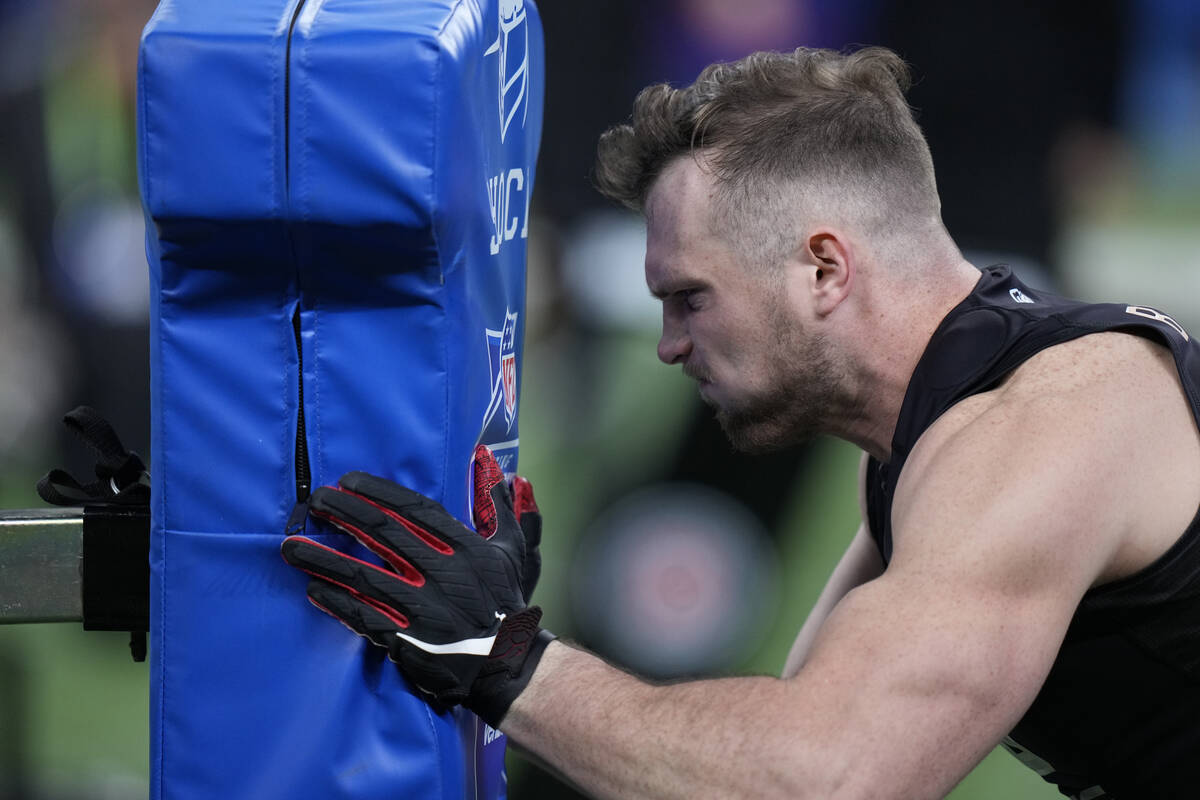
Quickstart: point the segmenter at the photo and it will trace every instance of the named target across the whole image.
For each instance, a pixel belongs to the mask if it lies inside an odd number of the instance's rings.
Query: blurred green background
[[[522,470],[533,482],[546,519],[543,577],[538,593],[550,629],[575,636],[574,585],[593,565],[580,562],[578,546],[612,503],[637,487],[671,478],[693,430],[698,399],[690,382],[655,359],[656,311],[640,280],[641,226],[635,217],[611,210],[589,187],[588,174],[598,132],[626,116],[635,91],[653,80],[689,81],[703,63],[763,48],[878,42],[898,48],[918,74],[912,98],[931,143],[950,230],[976,262],[1007,260],[1031,281],[1085,297],[1162,306],[1187,326],[1200,325],[1200,15],[1184,0],[1039,4],[768,0],[729,4],[689,0],[605,3],[543,3],[548,55],[546,123],[531,225],[528,326],[521,384]],[[0,0],[0,508],[38,506],[32,485],[52,465],[86,473],[87,464],[58,428],[60,414],[82,402],[98,407],[137,451],[148,453],[147,284],[134,166],[133,108],[137,40],[152,0]],[[148,791],[148,667],[129,661],[126,635],[84,632],[73,625],[0,626],[0,780],[29,798],[144,798]],[[764,634],[719,671],[777,675],[797,630],[858,523],[853,485],[858,453],[843,443],[821,439],[794,470],[778,476],[780,513],[769,534],[777,586]],[[1056,793],[1005,753],[986,759],[951,796],[957,800],[1057,797]],[[511,756],[513,797],[555,797],[518,756]],[[692,473],[721,472],[716,462],[691,464]]]

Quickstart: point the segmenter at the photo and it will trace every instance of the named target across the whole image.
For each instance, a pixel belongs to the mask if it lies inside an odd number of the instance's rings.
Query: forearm
[[[611,667],[592,655],[555,642],[548,648],[528,688],[515,702],[500,726],[513,742],[546,762],[593,796],[654,798],[735,797],[835,797],[837,765],[814,748],[804,751],[805,725],[795,717],[794,686],[776,678],[737,678],[654,687]]]

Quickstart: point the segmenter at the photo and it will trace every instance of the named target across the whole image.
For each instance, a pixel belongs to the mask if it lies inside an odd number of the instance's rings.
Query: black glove
[[[284,560],[316,577],[308,584],[309,601],[388,652],[411,682],[439,709],[461,703],[497,727],[514,699],[527,685],[546,645],[555,637],[538,627],[542,609],[527,605],[540,571],[541,520],[529,483],[517,477],[511,492],[490,450],[480,445],[475,454],[474,518],[478,533],[462,525],[435,501],[385,479],[354,471],[342,477],[337,488],[321,487],[309,499],[310,513],[355,536],[389,566],[383,569],[301,536],[288,537],[281,546]]]

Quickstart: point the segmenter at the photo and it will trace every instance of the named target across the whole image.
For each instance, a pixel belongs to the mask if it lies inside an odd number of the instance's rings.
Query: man
[[[860,483],[863,523],[797,639],[781,679],[751,676],[653,687],[537,630],[538,610],[527,606],[538,532],[528,486],[518,483],[515,502],[483,450],[476,475],[480,539],[426,498],[357,473],[314,495],[312,512],[355,534],[390,564],[382,570],[300,538],[284,543],[285,558],[317,576],[309,588],[314,602],[384,647],[414,684],[439,705],[461,702],[590,793],[607,797],[941,798],[1001,740],[1067,794],[1081,798],[1181,798],[1200,785],[1200,443],[1200,349],[1174,319],[1142,306],[1080,304],[1031,290],[1000,266],[980,270],[965,262],[941,222],[930,154],[903,98],[908,73],[894,53],[870,48],[848,55],[803,49],[709,68],[687,89],[652,86],[637,99],[631,124],[611,129],[601,141],[596,181],[605,194],[644,211],[648,227],[645,280],[664,306],[659,356],[692,376],[733,442],[750,451],[783,446],[824,431],[856,443],[865,451]]]

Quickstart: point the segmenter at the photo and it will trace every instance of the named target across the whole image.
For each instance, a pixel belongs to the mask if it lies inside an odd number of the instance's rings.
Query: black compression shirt
[[[1051,672],[1030,709],[1004,743],[1010,751],[1069,796],[1085,800],[1177,800],[1200,796],[1200,513],[1166,555],[1133,576],[1092,589],[1082,599]],[[1122,331],[1152,339],[1171,348],[1194,417],[1200,425],[1200,346],[1170,317],[1147,307],[1118,304],[1086,304],[1030,289],[1019,282],[1006,267],[989,267],[970,295],[950,312],[935,331],[911,378],[901,409],[888,464],[869,459],[866,479],[868,525],[886,564],[892,556],[891,508],[894,492],[907,457],[921,434],[945,411],[961,399],[993,388],[1012,370],[1043,349],[1093,332]]]

